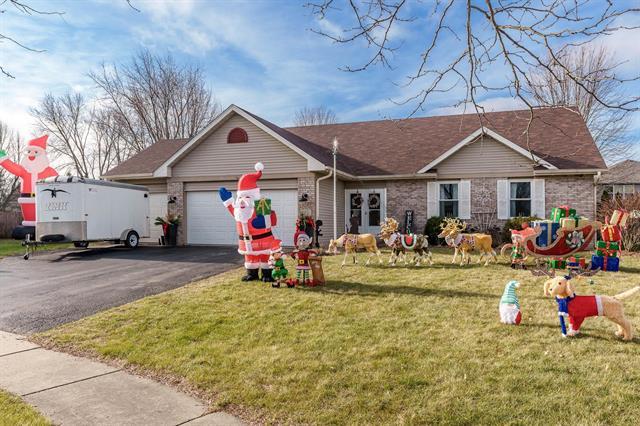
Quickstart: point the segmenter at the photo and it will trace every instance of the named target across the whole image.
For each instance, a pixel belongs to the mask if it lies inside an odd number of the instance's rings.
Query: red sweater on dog
[[[578,331],[581,325],[586,317],[597,316],[602,315],[602,304],[599,296],[575,296],[575,295],[567,299],[567,309],[572,330]]]

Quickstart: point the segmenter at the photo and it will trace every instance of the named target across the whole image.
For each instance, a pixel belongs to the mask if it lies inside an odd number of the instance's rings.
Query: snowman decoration
[[[21,210],[23,218],[22,225],[26,227],[33,227],[36,223],[35,191],[36,189],[35,185],[38,180],[44,179],[50,177],[58,176],[58,173],[50,165],[50,161],[46,151],[48,135],[45,135],[28,142],[20,163],[16,163],[10,160],[6,152],[0,149],[0,165],[10,173],[20,178],[20,196],[18,200]]]
[[[238,247],[238,252],[245,257],[246,274],[241,281],[252,281],[261,279],[265,282],[273,282],[272,267],[269,263],[269,258],[274,247],[279,246],[280,242],[274,234],[273,230],[277,222],[276,212],[271,211],[267,214],[256,214],[256,205],[261,199],[260,189],[257,183],[261,177],[264,168],[263,164],[258,162],[255,166],[255,172],[242,175],[238,182],[235,201],[231,192],[224,188],[219,188],[219,195],[224,205],[235,220],[239,240]]]

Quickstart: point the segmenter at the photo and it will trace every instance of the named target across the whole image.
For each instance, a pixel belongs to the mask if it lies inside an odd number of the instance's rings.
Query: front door
[[[365,233],[378,234],[380,230],[380,223],[384,218],[386,214],[386,190],[381,188],[379,189],[360,189],[362,190],[349,189],[345,191],[345,222],[347,227],[347,231],[351,231],[352,224],[357,222],[359,234]]]

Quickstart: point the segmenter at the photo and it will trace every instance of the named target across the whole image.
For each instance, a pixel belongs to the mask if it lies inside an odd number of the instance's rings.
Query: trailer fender
[[[125,241],[129,233],[129,232],[134,231],[136,230],[132,228],[128,228],[124,230],[123,230],[120,236],[120,241]]]

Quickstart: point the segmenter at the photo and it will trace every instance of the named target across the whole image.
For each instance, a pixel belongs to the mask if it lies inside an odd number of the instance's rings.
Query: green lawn
[[[11,239],[0,239],[0,258],[6,256],[17,255],[21,255],[25,253],[25,248],[21,245],[22,241],[15,240]],[[39,247],[38,250],[53,250],[71,247],[73,246],[68,243],[50,244],[44,245]]]
[[[451,251],[438,249],[434,267],[340,266],[341,257],[324,258],[328,285],[319,288],[273,289],[265,283],[240,284],[241,269],[111,310],[35,337],[41,342],[78,353],[119,360],[149,374],[186,383],[212,402],[212,408],[240,413],[248,419],[269,423],[353,424],[416,424],[433,423],[466,424],[635,424],[640,416],[640,338],[625,343],[615,338],[613,324],[601,318],[586,320],[581,338],[561,338],[555,301],[542,297],[542,280],[524,271],[512,271],[506,264],[463,267],[449,265]],[[624,272],[596,275],[594,286],[585,281],[577,285],[578,293],[615,294],[640,283],[640,257],[623,258]],[[500,325],[497,306],[505,283],[514,277],[522,282],[519,294],[524,317],[521,326]],[[636,328],[640,328],[640,296],[626,301],[626,311]]]
[[[24,402],[18,397],[0,390],[0,426],[8,426],[21,425],[28,426],[51,425],[51,423],[37,412],[34,408]]]

